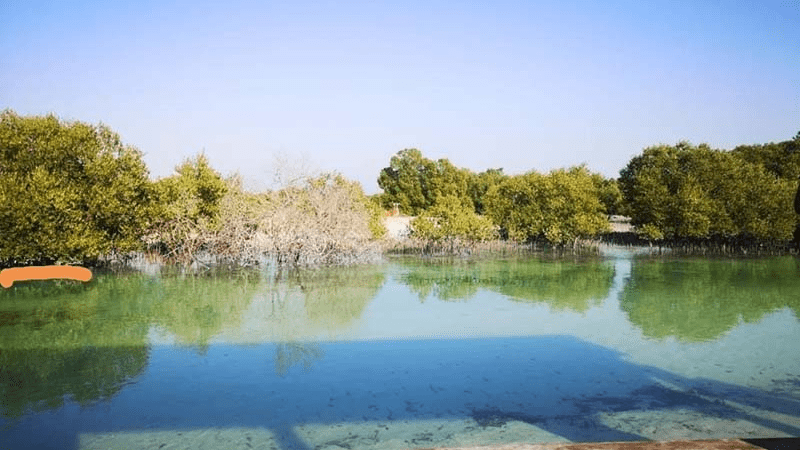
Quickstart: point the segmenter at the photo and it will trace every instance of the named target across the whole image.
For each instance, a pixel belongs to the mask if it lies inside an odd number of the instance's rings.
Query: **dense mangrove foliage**
[[[41,117],[21,117],[7,110],[0,115],[0,234],[3,238],[0,244],[0,261],[11,263],[96,260],[104,255],[135,250],[141,246],[140,237],[150,224],[153,214],[153,187],[139,151],[121,143],[119,136],[103,125],[93,126],[81,123],[65,124],[53,116]]]
[[[398,208],[403,212],[417,217],[412,226],[417,237],[429,240],[458,239],[469,241],[483,241],[500,237],[516,242],[544,241],[558,245],[573,243],[579,239],[593,237],[609,230],[608,215],[618,212],[621,197],[615,181],[606,179],[582,166],[556,170],[544,175],[534,171],[522,175],[506,176],[501,169],[492,169],[476,174],[466,169],[457,168],[446,159],[435,161],[425,158],[418,149],[406,149],[391,158],[390,166],[381,171],[378,182],[383,191],[379,200],[385,209]]]
[[[595,236],[605,231],[610,231],[606,209],[601,201],[599,186],[594,176],[584,167],[575,167],[568,170],[555,170],[546,175],[533,172],[518,176],[510,177],[489,189],[485,197],[485,212],[500,228],[501,232],[508,238],[519,241],[542,239],[555,244],[561,244],[583,238]]]
[[[22,117],[9,110],[0,113],[0,235],[0,266],[61,263],[99,264],[143,254],[185,264],[233,263],[252,264],[268,261],[280,265],[342,264],[374,260],[381,254],[386,210],[413,216],[412,237],[426,249],[438,248],[450,252],[480,243],[537,244],[574,248],[582,241],[595,239],[610,231],[609,217],[616,214],[629,215],[639,237],[656,244],[728,245],[731,249],[765,245],[787,249],[793,234],[799,241],[798,216],[791,207],[800,173],[800,132],[793,140],[759,145],[743,145],[728,151],[683,142],[646,148],[623,168],[618,179],[608,179],[582,165],[558,170],[510,175],[495,167],[478,173],[456,166],[446,159],[430,160],[417,149],[405,149],[395,154],[376,180],[383,192],[367,198],[360,185],[334,173],[299,176],[272,191],[248,192],[237,175],[222,177],[202,153],[180,163],[171,176],[152,181],[140,151],[126,144],[108,126],[64,121],[53,115]]]
[[[621,172],[619,183],[628,213],[642,235],[653,240],[673,240],[690,238],[744,241],[787,241],[791,238],[798,219],[792,205],[797,185],[797,169],[787,164],[779,172],[767,168],[775,166],[775,157],[761,157],[761,147],[740,147],[734,151],[715,150],[705,145],[693,146],[687,143],[680,143],[674,146],[656,146],[645,149],[642,154],[634,157]],[[793,159],[798,148],[796,140],[784,144],[788,150],[783,156],[787,163]]]
[[[432,162],[415,149],[403,150],[393,157],[378,179],[381,188],[380,203],[387,209],[394,208],[419,217],[412,222],[413,236],[429,241],[456,240],[479,242],[498,237],[515,242],[543,242],[562,246],[601,236],[609,231],[609,216],[620,214],[630,217],[639,239],[657,245],[706,250],[712,248],[727,252],[747,251],[750,247],[788,251],[790,239],[800,240],[798,216],[791,203],[797,192],[797,178],[800,173],[800,137],[800,132],[793,140],[761,145],[743,145],[728,151],[683,142],[646,148],[623,168],[618,179],[608,179],[581,166],[555,170],[545,174],[534,171],[519,175],[505,175],[502,169],[491,169],[477,174],[455,166],[445,159]]]

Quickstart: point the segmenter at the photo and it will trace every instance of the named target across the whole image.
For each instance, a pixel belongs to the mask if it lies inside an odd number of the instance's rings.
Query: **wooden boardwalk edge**
[[[435,448],[418,450],[764,450],[793,450],[800,449],[800,438],[787,438],[785,439],[767,439],[755,440],[759,445],[752,444],[738,439],[708,440],[645,441],[637,442],[574,443],[530,444],[509,444],[492,446]]]

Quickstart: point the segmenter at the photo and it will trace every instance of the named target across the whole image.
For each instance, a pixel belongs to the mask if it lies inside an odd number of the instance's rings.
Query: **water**
[[[97,275],[89,285],[43,282],[0,291],[0,448],[153,448],[393,449],[497,444],[665,439],[800,437],[800,264],[792,257],[744,260],[652,259],[620,252],[596,259],[571,260],[531,259],[459,262],[399,260],[376,266],[279,273],[241,272],[194,277],[167,275]]]

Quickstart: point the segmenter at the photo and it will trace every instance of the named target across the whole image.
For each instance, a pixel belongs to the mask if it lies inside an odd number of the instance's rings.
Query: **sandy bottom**
[[[389,449],[422,448],[434,446],[444,446],[457,447],[500,444],[516,442],[534,443],[549,442],[569,442],[558,436],[522,422],[509,422],[501,426],[482,426],[471,419],[457,421],[447,420],[364,422],[354,424],[304,425],[293,427],[293,435],[300,440],[299,445],[286,444],[273,430],[256,428],[207,429],[200,430],[130,432],[91,434],[82,434],[79,439],[79,449],[109,449],[113,448],[170,450],[175,449],[274,449],[286,450],[290,448],[322,450],[355,449]]]
[[[768,438],[789,437],[793,436],[746,420],[708,416],[696,411],[686,410],[676,410],[672,411],[659,411],[658,413],[633,411],[602,415],[602,422],[612,428],[638,435],[651,440],[700,439],[722,439],[734,437],[747,438]],[[761,413],[759,419],[792,427],[800,427],[800,419],[794,417],[781,415],[774,413],[767,414]],[[658,420],[654,420],[654,415],[660,416]]]
[[[527,423],[516,421],[509,421],[499,425],[481,425],[471,419],[457,420],[381,421],[326,425],[313,424],[296,426],[284,431],[258,428],[238,428],[173,431],[153,431],[87,434],[80,435],[78,445],[79,449],[155,449],[162,450],[185,449],[266,449],[287,450],[291,449],[318,450],[363,449],[367,450],[445,447],[456,448],[518,444],[569,443],[564,438]],[[638,435],[655,441],[683,439],[695,440],[712,439],[728,439],[732,437],[791,437],[784,433],[743,420],[712,417],[693,411],[677,410],[662,412],[626,412],[605,414],[600,419],[608,427]],[[791,426],[800,426],[795,418],[771,417]]]

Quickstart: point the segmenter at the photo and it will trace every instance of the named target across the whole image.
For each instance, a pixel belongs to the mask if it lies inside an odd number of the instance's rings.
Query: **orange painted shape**
[[[53,265],[49,266],[35,266],[10,268],[0,271],[0,284],[5,288],[10,288],[15,281],[36,280],[63,279],[71,279],[85,282],[91,280],[92,276],[92,272],[84,267],[63,265],[60,266]]]

